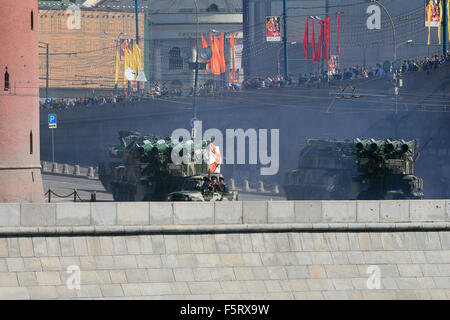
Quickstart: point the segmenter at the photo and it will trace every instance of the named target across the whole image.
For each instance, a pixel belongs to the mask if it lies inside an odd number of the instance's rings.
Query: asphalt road
[[[97,201],[113,201],[112,194],[106,191],[99,180],[62,176],[42,173],[44,192],[46,192],[50,189],[57,194],[62,196],[66,196],[72,193],[76,189],[79,195],[82,200],[89,201],[91,197],[91,193],[96,192],[96,197]],[[274,201],[279,200],[286,200],[285,196],[279,195],[251,193],[247,193],[239,192],[239,200],[244,201],[261,201],[273,199]],[[59,198],[53,195],[51,197],[51,202],[73,201],[73,196],[65,198]]]

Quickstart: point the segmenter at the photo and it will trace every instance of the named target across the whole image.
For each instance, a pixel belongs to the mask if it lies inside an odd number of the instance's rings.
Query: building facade
[[[230,70],[232,65],[232,54],[229,43],[230,37],[234,32],[235,38],[235,65],[241,75],[243,74],[241,61],[243,44],[242,21],[242,0],[198,0],[198,33],[197,35],[196,10],[193,0],[179,0],[170,2],[162,0],[155,0],[150,3],[148,11],[148,24],[150,74],[153,81],[163,83],[169,86],[180,86],[187,89],[192,87],[194,79],[194,70],[190,69],[188,62],[195,61],[197,40],[201,49],[201,34],[210,46],[210,35],[218,37],[223,33],[225,38],[225,49],[226,71]],[[228,72],[220,76],[201,70],[199,74],[199,80],[201,84],[209,80],[221,80],[228,81]],[[180,55],[183,50],[191,51],[191,58],[184,60]]]
[[[287,18],[287,35],[289,58],[289,73],[296,75],[320,70],[320,63],[313,64],[309,61],[304,61],[303,40],[304,32],[307,18],[315,23],[316,45],[319,37],[319,20],[312,20],[310,16],[322,18],[331,17],[331,55],[337,55],[337,15],[340,14],[340,43],[341,49],[338,63],[343,67],[359,65],[373,66],[378,63],[383,64],[385,60],[393,61],[394,44],[392,27],[389,17],[381,6],[374,3],[350,0],[288,0],[286,12]],[[265,36],[265,19],[269,16],[283,16],[283,0],[243,0],[244,18],[244,66],[248,76],[265,76],[277,74],[279,61],[283,72],[284,59],[282,42],[267,42]],[[431,45],[427,47],[428,28],[425,27],[425,0],[411,0],[393,1],[379,0],[392,17],[395,26],[396,44],[399,59],[409,59],[443,53],[438,44],[437,28],[431,28]],[[377,6],[380,16],[380,25],[369,29],[368,25],[375,21],[377,15],[372,6]],[[309,39],[311,47],[311,23],[309,29]],[[283,28],[281,28],[283,38]]]
[[[55,88],[66,92],[69,88],[74,91],[86,89],[111,90],[115,87],[116,52],[124,39],[136,39],[136,16],[133,8],[128,11],[116,10],[99,10],[99,8],[71,7],[68,3],[57,9],[41,4],[39,11],[39,40],[41,44],[39,59],[41,97],[47,81],[47,60],[48,62],[48,81],[51,92],[56,92]],[[145,13],[139,12],[139,28],[142,40],[145,36]],[[127,87],[127,83],[123,81],[124,74],[122,61],[120,67],[118,87],[122,88]],[[139,45],[145,57],[145,41],[141,41]],[[46,44],[48,44],[49,52],[47,57]],[[145,68],[145,58],[142,62]]]

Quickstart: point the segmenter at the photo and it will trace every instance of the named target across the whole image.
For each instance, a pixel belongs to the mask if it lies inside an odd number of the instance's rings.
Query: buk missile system
[[[288,172],[286,176],[284,189],[288,200],[377,200],[400,199],[423,199],[423,180],[414,175],[414,165],[419,155],[414,153],[417,146],[417,141],[391,140],[357,139],[353,141],[347,140],[343,141],[329,140],[309,140],[306,147],[301,150],[299,158],[298,169]]]
[[[203,177],[217,176],[222,175],[209,172],[210,167],[208,163],[210,141],[195,141],[191,140],[173,143],[170,138],[163,138],[152,135],[147,135],[136,132],[120,131],[119,135],[120,145],[111,146],[109,150],[110,157],[123,159],[121,162],[104,162],[99,164],[99,178],[106,190],[111,192],[115,201],[205,201],[238,200],[236,191],[224,192],[218,192],[214,195],[202,190],[184,190],[192,179],[201,178],[203,183]],[[172,154],[176,154],[183,160],[176,164],[172,160]],[[181,199],[177,196],[177,192],[184,193]]]

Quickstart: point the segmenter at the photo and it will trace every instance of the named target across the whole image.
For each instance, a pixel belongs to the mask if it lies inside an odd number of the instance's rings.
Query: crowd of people
[[[308,86],[312,84],[318,84],[326,82],[330,82],[344,80],[349,80],[369,78],[382,77],[386,75],[386,71],[381,64],[378,64],[374,67],[368,67],[358,66],[339,69],[333,72],[326,71],[319,73],[301,73],[297,79],[293,74],[289,74],[287,79],[282,75],[269,76],[265,78],[256,77],[245,80],[241,86],[245,89],[257,89],[277,87],[288,86]],[[450,61],[450,54],[446,56],[442,55],[440,57],[436,55],[430,58],[426,57],[423,59],[417,58],[413,60],[404,60],[401,65],[399,72],[403,74],[409,72],[427,71],[436,69],[442,64]]]
[[[386,75],[386,71],[380,63],[373,67],[368,67],[358,66],[338,69],[334,72],[325,71],[320,73],[303,73],[296,77],[290,73],[287,78],[282,75],[269,76],[265,78],[259,77],[248,78],[240,84],[236,83],[225,85],[223,81],[217,80],[209,80],[199,86],[198,93],[199,97],[219,96],[234,91],[280,87],[289,86],[307,86],[337,81],[382,77]],[[181,87],[173,88],[169,88],[164,85],[155,84],[147,91],[141,91],[141,95],[134,92],[127,94],[121,91],[120,94],[101,97],[86,97],[67,99],[42,99],[39,106],[44,109],[71,109],[84,106],[93,105],[97,105],[112,104],[124,102],[136,102],[151,98],[168,97],[193,96],[193,87],[185,90]],[[403,74],[410,72],[430,71],[438,68],[441,64],[450,62],[450,54],[438,56],[426,57],[423,59],[417,58],[413,60],[404,60],[400,67],[399,72]]]

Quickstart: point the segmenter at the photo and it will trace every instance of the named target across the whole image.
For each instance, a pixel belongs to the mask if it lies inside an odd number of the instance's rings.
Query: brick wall
[[[39,41],[49,43],[49,69],[50,87],[67,88],[114,88],[116,42],[121,32],[127,33],[119,38],[136,38],[135,14],[127,12],[114,12],[81,10],[81,29],[67,29],[67,22],[70,15],[63,10],[50,10],[46,9],[39,12]],[[45,87],[46,67],[46,53],[45,48],[40,48],[40,88]],[[141,52],[145,51],[144,31],[145,17],[143,13],[139,15],[140,31],[140,44]],[[123,63],[122,61],[119,82],[119,87],[124,87],[123,81]],[[142,61],[143,65],[145,61],[143,57]],[[67,54],[78,52],[78,54]]]

